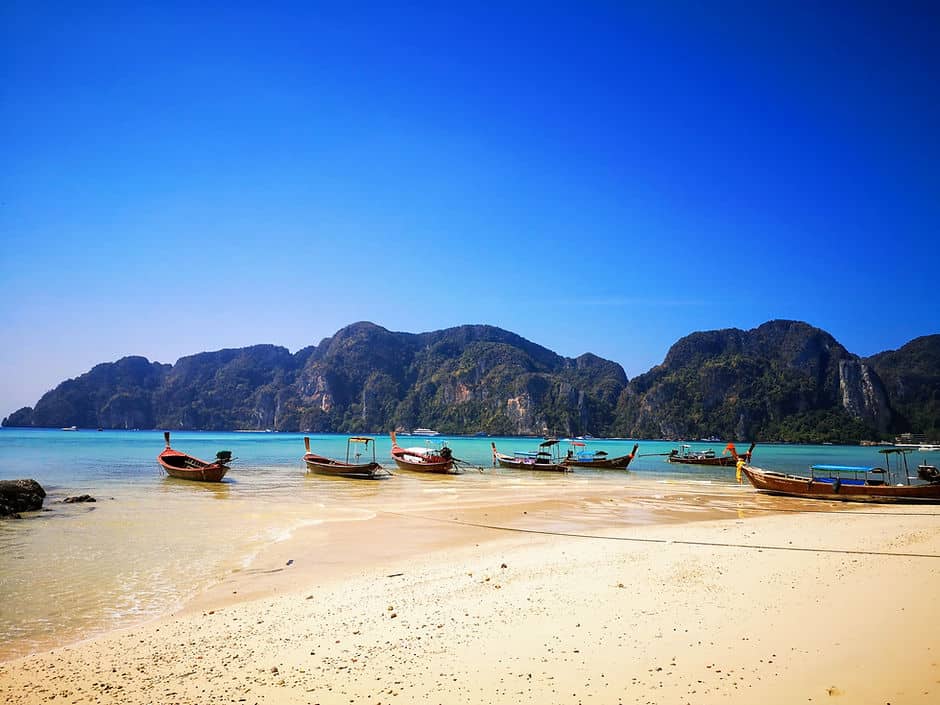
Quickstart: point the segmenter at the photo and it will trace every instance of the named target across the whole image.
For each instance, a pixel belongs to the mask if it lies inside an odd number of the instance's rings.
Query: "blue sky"
[[[804,3],[507,3],[484,9],[477,4],[241,3],[82,6],[33,2],[5,2],[0,13],[0,330],[0,416],[35,400],[48,389],[100,362],[135,353],[163,362],[204,350],[269,342],[297,350],[358,319],[413,333],[467,323],[498,324],[570,357],[589,351],[620,362],[631,377],[660,362],[674,340],[695,330],[754,326],[773,318],[801,319],[827,330],[852,351],[865,356],[939,330],[940,134],[940,17],[930,4]]]

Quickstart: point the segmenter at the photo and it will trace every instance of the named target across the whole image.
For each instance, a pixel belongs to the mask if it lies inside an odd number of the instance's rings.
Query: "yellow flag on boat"
[[[736,464],[736,479],[739,484],[742,482],[742,470],[746,463],[745,458],[739,458]]]

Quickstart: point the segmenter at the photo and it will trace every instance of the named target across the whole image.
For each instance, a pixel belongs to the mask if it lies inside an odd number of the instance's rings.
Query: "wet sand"
[[[743,487],[682,482],[659,483],[633,478],[621,485],[580,482],[540,489],[492,488],[472,493],[426,492],[421,501],[371,507],[362,520],[307,527],[265,550],[249,568],[233,573],[177,613],[151,622],[0,664],[0,699],[9,703],[405,703],[670,703],[759,702],[931,703],[940,698],[940,606],[940,508],[843,505],[759,496]]]

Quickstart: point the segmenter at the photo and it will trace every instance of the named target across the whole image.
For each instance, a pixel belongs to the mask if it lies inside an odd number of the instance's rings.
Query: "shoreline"
[[[912,512],[884,506],[828,509],[830,503],[789,501],[687,482],[632,481],[624,487],[580,487],[558,500],[530,499],[506,493],[499,505],[472,496],[402,512],[378,511],[372,519],[303,527],[289,540],[267,546],[248,569],[234,572],[169,615],[82,641],[0,663],[0,691],[10,703],[43,703],[68,694],[68,702],[238,701],[255,702],[404,702],[421,697],[436,702],[569,702],[593,695],[600,702],[711,702],[744,692],[772,703],[845,695],[852,702],[926,702],[938,691],[940,649],[931,641],[940,626],[940,611],[930,599],[940,585],[940,510]],[[873,663],[886,671],[872,676]]]
[[[357,432],[256,429],[204,429],[174,428],[173,433],[216,434],[264,434],[271,435],[345,438],[362,435],[380,438],[388,437],[388,431],[375,432],[361,431]],[[692,443],[696,444],[749,443],[752,439],[655,438],[590,436],[570,436],[561,435],[558,440],[579,440],[591,443],[615,442],[658,443]],[[841,447],[884,447],[891,446],[917,448],[925,446],[936,446],[937,442],[929,441],[919,444],[894,441],[877,441],[866,439],[850,442],[822,441],[803,441],[773,440],[756,440],[757,445],[806,446],[823,445]],[[550,436],[543,434],[491,434],[438,432],[434,434],[417,434],[404,431],[396,431],[397,435],[411,438],[448,440],[453,439],[473,440],[488,439],[540,440]],[[11,426],[0,426],[0,431],[7,429],[15,431],[56,431],[142,433],[163,433],[167,428],[104,428],[90,427],[64,428],[60,426]]]

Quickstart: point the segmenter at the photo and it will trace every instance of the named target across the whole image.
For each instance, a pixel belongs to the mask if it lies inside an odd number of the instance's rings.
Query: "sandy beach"
[[[860,506],[760,497],[747,488],[633,480],[619,487],[580,484],[559,497],[509,491],[372,512],[359,520],[307,527],[264,551],[248,569],[235,572],[170,616],[0,664],[0,699],[8,703],[681,703],[760,702],[931,703],[940,698],[940,507]]]

